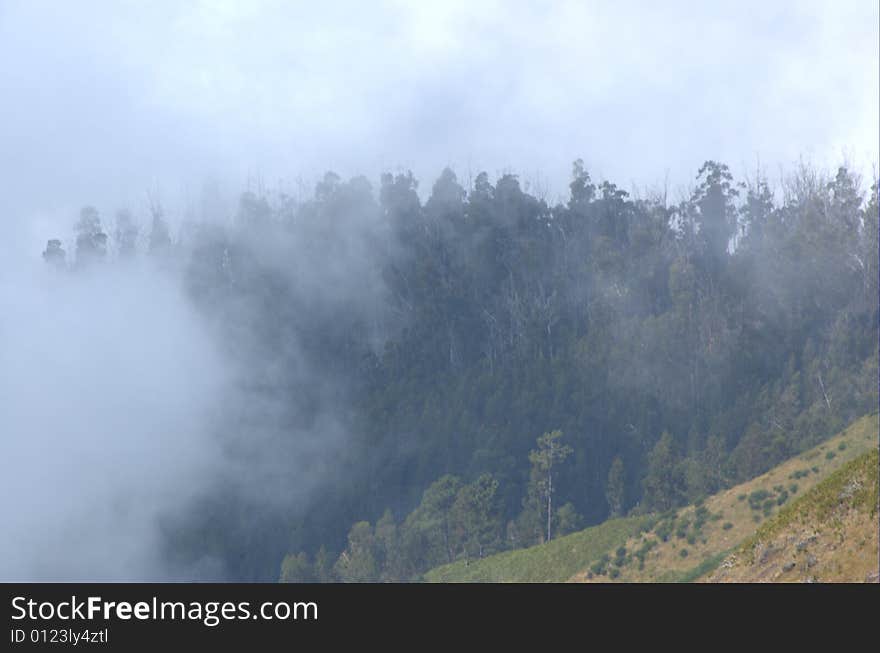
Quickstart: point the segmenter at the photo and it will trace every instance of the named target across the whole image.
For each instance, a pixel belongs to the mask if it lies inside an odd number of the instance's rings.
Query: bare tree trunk
[[[550,542],[551,538],[551,526],[552,504],[552,474],[548,472],[548,497],[547,520],[547,542]]]
[[[817,376],[824,399],[828,409],[830,413],[831,409],[831,403],[829,398],[826,392],[824,384],[822,378],[821,373],[818,373]]]

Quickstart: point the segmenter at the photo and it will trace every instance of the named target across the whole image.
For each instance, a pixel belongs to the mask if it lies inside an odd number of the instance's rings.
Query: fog
[[[452,166],[465,186],[479,170],[517,172],[530,191],[552,201],[566,196],[572,159],[583,157],[593,176],[639,187],[686,186],[703,159],[727,160],[735,171],[772,170],[805,157],[822,165],[845,158],[869,179],[878,144],[878,8],[874,2],[672,3],[662,10],[641,3],[521,2],[384,3],[175,2],[73,3],[0,1],[0,198],[5,231],[0,247],[0,503],[0,580],[148,580],[226,577],[225,563],[210,554],[171,561],[165,551],[170,530],[187,521],[206,497],[235,495],[244,514],[254,505],[278,515],[305,509],[314,490],[340,473],[336,460],[349,439],[344,376],[311,360],[307,343],[287,333],[267,335],[259,318],[277,296],[229,304],[219,313],[193,302],[186,265],[195,249],[212,243],[212,224],[224,255],[223,231],[234,230],[239,191],[268,188],[273,197],[308,195],[329,168],[346,179],[363,173],[375,186],[381,172],[413,170],[423,197],[443,167]],[[270,235],[238,241],[266,277],[298,301],[285,318],[296,324],[299,309],[320,324],[332,324],[341,306],[367,325],[370,343],[379,352],[388,327],[385,286],[377,268],[396,249],[372,213],[330,226],[315,225],[306,243]],[[39,255],[50,238],[59,238],[73,262],[77,213],[87,203],[99,207],[105,232],[112,233],[117,208],[132,209],[141,230],[135,260],[67,273],[46,265]],[[164,205],[177,252],[171,264],[145,256],[150,207],[158,200]],[[344,235],[331,255],[312,246],[325,228]]]
[[[0,576],[6,580],[112,580],[162,578],[162,566],[157,558],[157,521],[162,514],[183,508],[220,462],[217,446],[211,441],[210,429],[225,380],[225,366],[177,284],[143,265],[118,267],[111,276],[102,270],[74,276],[60,275],[36,261],[6,272],[0,281],[0,303],[3,307],[0,391],[0,411],[4,441],[0,472],[4,536],[0,545]]]

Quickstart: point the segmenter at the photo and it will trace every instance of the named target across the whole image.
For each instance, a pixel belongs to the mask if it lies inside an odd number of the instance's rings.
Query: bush
[[[784,490],[783,490],[778,497],[775,503],[779,506],[783,505],[787,500],[788,498],[788,492]]]
[[[612,568],[609,572],[609,577],[613,579],[615,579],[620,576],[620,571],[616,568]]]
[[[838,451],[843,451],[847,448],[847,444],[845,442],[841,442],[838,447]]]
[[[789,486],[789,491],[793,494],[797,493],[797,492],[799,488],[798,484],[794,483]]]
[[[747,495],[745,494],[740,494],[739,496],[738,494],[737,500],[741,502],[742,501],[744,501],[747,497]]]
[[[670,535],[673,529],[673,524],[669,521],[663,521],[657,528],[655,532],[658,537],[664,542],[668,541]]]
[[[692,546],[696,544],[696,535],[692,534],[687,537],[687,540],[688,544],[692,545]]]
[[[817,466],[813,466],[811,469],[814,474],[818,474],[819,473],[819,469]]]
[[[754,510],[758,510],[761,508],[761,504],[771,496],[771,493],[764,489],[759,489],[750,493],[749,498],[748,496],[750,507]]]
[[[686,558],[688,555],[688,550],[685,548],[684,548],[680,550],[679,554],[681,558]]]
[[[625,556],[627,551],[625,547],[626,546],[620,546],[616,551],[616,557],[621,558]]]
[[[830,460],[834,458],[835,458],[836,454],[834,453],[836,452],[830,451],[826,453],[826,459]]]
[[[725,522],[722,527],[724,531],[725,530],[729,530],[733,528],[733,524],[730,522]]]

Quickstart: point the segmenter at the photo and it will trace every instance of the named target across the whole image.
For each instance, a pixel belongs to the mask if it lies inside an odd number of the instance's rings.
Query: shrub
[[[626,546],[620,546],[616,551],[616,557],[621,558],[625,556],[627,551],[625,547]]]
[[[738,494],[737,500],[741,502],[742,501],[744,501],[747,497],[747,495],[745,494],[740,494],[739,496]]]
[[[729,530],[733,528],[733,524],[730,522],[725,522],[722,527],[725,530]]]
[[[757,510],[761,508],[761,504],[771,496],[771,493],[764,489],[760,489],[752,492],[749,496],[749,502],[750,506],[753,510]]]
[[[692,534],[687,537],[687,540],[688,544],[692,545],[692,546],[696,544],[696,535]]]
[[[813,466],[811,469],[814,474],[818,474],[819,473],[819,469],[817,466]]]
[[[668,521],[663,521],[657,528],[655,532],[658,537],[664,542],[668,541],[670,535],[673,529],[672,522]]]
[[[797,493],[797,492],[799,488],[798,484],[794,483],[792,483],[789,487],[790,492],[793,494]]]
[[[845,442],[841,442],[838,447],[838,451],[843,451],[847,448],[847,444]]]
[[[618,576],[619,578],[620,573],[619,569],[615,568],[611,568],[609,572],[609,577],[615,580]]]
[[[836,454],[834,453],[836,452],[830,451],[826,453],[826,459],[830,460],[834,458],[835,458]]]
[[[780,493],[780,494],[776,501],[776,504],[780,506],[784,504],[787,501],[788,497],[788,492],[784,490]]]
[[[688,551],[686,548],[682,548],[679,553],[680,557],[685,558],[688,556]]]

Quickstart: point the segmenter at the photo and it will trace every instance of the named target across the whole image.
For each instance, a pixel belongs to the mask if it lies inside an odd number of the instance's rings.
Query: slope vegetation
[[[701,503],[658,516],[655,524],[647,531],[629,539],[625,544],[586,567],[571,580],[579,581],[606,582],[614,580],[628,582],[687,582],[700,579],[713,570],[744,541],[754,535],[759,528],[771,521],[791,503],[800,497],[805,499],[797,504],[808,505],[816,498],[810,491],[850,462],[870,451],[876,451],[878,444],[878,416],[874,414],[858,420],[836,436],[753,479],[712,496]]]
[[[849,462],[758,529],[736,552],[728,556],[708,579],[712,582],[878,582],[878,501],[880,494],[878,483],[878,451],[874,449]]]
[[[876,469],[878,438],[878,414],[861,418],[836,436],[753,479],[712,496],[702,502],[663,514],[612,520],[539,546],[506,552],[468,563],[462,561],[433,569],[424,576],[428,582],[684,582],[705,580],[722,564],[727,575],[711,577],[717,580],[746,580],[735,575],[732,560],[739,566],[752,559],[747,555],[733,553],[760,533],[776,532],[778,519],[811,506],[822,507],[821,497],[836,496],[833,488],[840,478],[855,466],[870,468],[870,453]],[[863,558],[877,560],[877,513],[860,509],[858,520],[851,519],[834,531],[848,543],[851,539]],[[865,564],[851,565],[828,553],[828,568],[822,567],[825,576],[813,575],[824,580],[865,580]],[[859,477],[862,489],[870,482]],[[785,565],[782,554],[774,559]],[[763,546],[763,540],[754,540],[756,546]],[[873,524],[874,540],[868,535]]]

